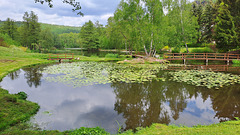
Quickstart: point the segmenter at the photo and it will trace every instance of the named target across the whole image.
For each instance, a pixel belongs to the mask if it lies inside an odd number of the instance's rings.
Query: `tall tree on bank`
[[[82,40],[83,48],[87,49],[89,51],[97,51],[99,48],[99,39],[98,34],[94,25],[92,21],[89,20],[89,22],[87,22],[82,26],[80,34]]]
[[[227,51],[231,49],[236,48],[237,36],[236,29],[234,23],[233,18],[231,15],[227,5],[223,2],[221,2],[218,8],[217,13],[216,19],[215,22],[216,22],[215,29],[215,39],[217,47],[218,48],[222,51],[226,52]]]
[[[35,45],[38,44],[39,36],[41,30],[40,25],[40,23],[38,23],[38,17],[32,10],[31,13],[25,12],[23,18],[23,25],[20,30],[20,38],[21,36],[20,40],[22,45],[27,47],[31,49],[31,50],[36,49]]]

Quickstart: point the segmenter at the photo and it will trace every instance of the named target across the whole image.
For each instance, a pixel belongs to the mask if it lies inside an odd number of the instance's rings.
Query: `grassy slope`
[[[36,113],[39,107],[37,104],[27,101],[19,99],[17,95],[10,95],[7,90],[0,89],[0,134],[30,134],[28,135],[37,134],[71,134],[71,131],[62,132],[56,131],[35,131],[25,130],[24,122],[24,121],[29,119],[34,113]],[[192,127],[184,127],[168,126],[160,124],[155,124],[148,128],[143,128],[135,134],[196,134],[240,134],[240,121],[229,121],[231,122],[226,122],[218,124],[215,124],[207,126],[199,126],[191,128]],[[43,58],[47,58],[47,55],[41,54],[26,53],[13,46],[9,48],[0,47],[0,78],[2,78],[9,73],[22,67],[31,65],[36,64],[45,63],[50,62]],[[85,57],[77,56],[83,61],[104,61],[115,60],[117,59],[107,58]],[[122,134],[133,134],[130,130]]]

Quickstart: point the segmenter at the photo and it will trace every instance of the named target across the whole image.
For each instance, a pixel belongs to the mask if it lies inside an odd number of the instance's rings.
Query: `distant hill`
[[[70,32],[75,33],[80,33],[81,27],[66,26],[62,25],[56,25],[43,23],[39,23],[41,24],[41,28],[43,29],[48,28],[52,31],[52,33],[57,34],[68,33],[72,33]],[[17,21],[16,24],[18,27],[22,25],[22,22],[21,21]],[[3,25],[4,21],[0,21],[0,27]]]
[[[81,27],[66,26],[62,25],[56,25],[41,23],[41,25],[42,29],[49,28],[50,28],[53,33],[56,34],[69,33],[73,32],[71,33],[80,33]]]

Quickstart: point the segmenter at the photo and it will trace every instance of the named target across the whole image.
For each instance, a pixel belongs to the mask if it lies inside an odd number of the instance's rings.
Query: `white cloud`
[[[84,17],[80,17],[76,12],[72,12],[72,8],[71,6],[67,4],[63,4],[62,1],[58,0],[54,1],[53,6],[53,8],[49,8],[47,4],[48,3],[43,4],[43,5],[39,3],[35,3],[34,0],[0,0],[0,20],[5,20],[8,18],[14,19],[16,21],[23,21],[22,16],[23,18],[24,12],[28,12],[33,11],[38,15],[39,21],[39,22],[53,24],[63,25],[76,26],[80,26],[84,24],[86,22],[90,20],[94,22],[98,20],[101,24],[106,25],[108,17],[113,16],[113,14],[120,0],[96,0],[80,1],[80,3],[82,8],[81,10],[85,15]]]

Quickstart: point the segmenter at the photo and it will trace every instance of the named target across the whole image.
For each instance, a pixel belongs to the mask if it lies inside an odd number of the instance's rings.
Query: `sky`
[[[0,20],[4,22],[7,18],[11,18],[15,21],[23,21],[23,16],[25,12],[29,12],[29,14],[32,10],[38,16],[39,22],[44,23],[60,25],[71,26],[81,26],[86,22],[90,20],[94,22],[98,20],[101,24],[105,25],[107,24],[107,20],[111,15],[112,17],[117,7],[120,2],[120,0],[76,0],[78,3],[79,1],[82,8],[81,10],[84,14],[84,18],[77,14],[77,12],[72,12],[73,7],[67,4],[62,3],[63,0],[53,0],[53,8],[49,8],[46,2],[43,5],[39,3],[35,3],[35,0],[0,0]]]

